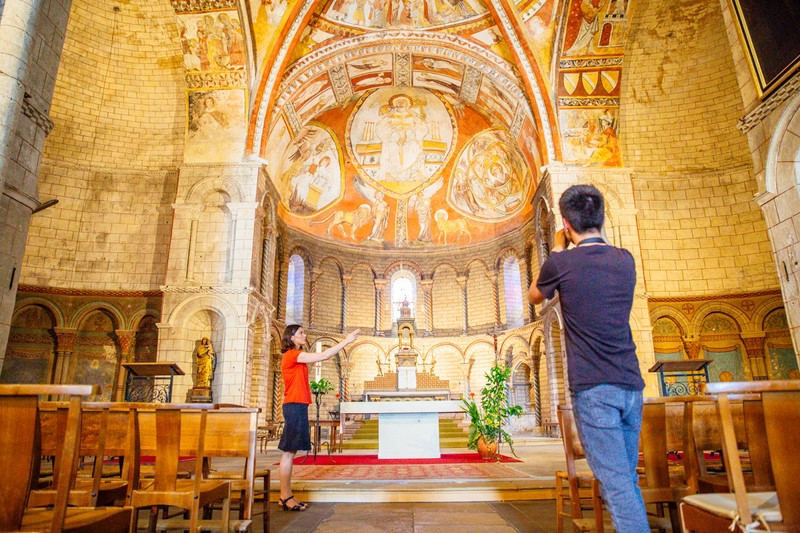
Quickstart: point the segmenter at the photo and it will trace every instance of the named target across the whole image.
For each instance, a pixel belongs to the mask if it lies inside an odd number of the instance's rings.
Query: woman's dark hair
[[[298,324],[292,324],[285,327],[281,340],[281,353],[284,353],[292,349],[296,349],[295,343],[291,340],[295,333],[303,326]]]
[[[592,185],[575,185],[568,188],[562,195],[559,201],[559,206],[562,216],[568,220],[577,233],[583,233],[591,229],[601,230],[604,220],[604,202],[603,197],[599,190]]]

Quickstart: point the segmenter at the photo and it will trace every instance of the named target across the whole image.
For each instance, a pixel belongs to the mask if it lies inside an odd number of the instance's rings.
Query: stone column
[[[433,335],[433,308],[432,291],[433,279],[423,279],[419,282],[423,290],[424,300],[424,304],[426,315],[425,332],[425,336],[429,336]]]
[[[347,328],[347,313],[348,291],[348,287],[353,278],[352,275],[342,275],[342,303],[341,326],[341,331],[342,333],[346,332]]]
[[[384,278],[377,278],[374,280],[375,292],[375,336],[382,336],[384,335],[382,326],[383,320],[384,294],[388,285],[388,280]]]
[[[4,361],[31,216],[42,204],[38,196],[39,165],[45,138],[54,127],[48,115],[50,109],[68,22],[71,0],[2,0],[0,4],[0,34],[2,42],[2,55],[0,62],[0,225],[3,229],[0,233],[0,369]]]
[[[75,348],[78,335],[76,328],[68,328],[56,327],[54,329],[57,339],[56,360],[52,378],[52,383],[57,384],[64,384],[69,383],[69,373],[71,356]],[[56,400],[61,398],[50,398]]]
[[[115,389],[112,395],[115,401],[119,402],[124,401],[125,384],[126,376],[126,372],[121,365],[130,361],[132,350],[135,345],[136,331],[130,330],[116,330],[115,333],[119,341],[120,351],[116,369]]]
[[[769,379],[765,360],[764,347],[765,334],[742,334],[741,337],[750,365],[752,380],[765,380]]]
[[[317,285],[317,281],[323,271],[317,268],[313,268],[310,273],[311,274],[309,282],[310,289],[309,308],[309,329],[316,329],[316,307]]]
[[[463,319],[462,334],[467,336],[468,328],[468,301],[467,286],[468,276],[456,276],[456,281],[461,289],[462,294],[463,310]]]
[[[283,389],[282,382],[281,361],[280,357],[273,357],[273,366],[274,370],[273,374],[272,405],[272,420],[277,421],[282,420],[282,401]]]
[[[498,328],[500,324],[500,316],[498,286],[498,274],[496,270],[489,270],[486,275],[491,284],[492,290],[492,298],[493,320],[495,328]]]
[[[471,391],[470,386],[469,380],[471,371],[472,364],[474,363],[474,360],[468,360],[460,363],[462,381],[463,385],[463,394],[465,399],[468,399]]]

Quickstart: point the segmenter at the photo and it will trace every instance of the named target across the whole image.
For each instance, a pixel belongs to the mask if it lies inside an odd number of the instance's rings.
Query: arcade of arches
[[[314,347],[331,346],[356,327],[363,333],[347,350],[311,371],[332,381],[342,399],[397,386],[397,351],[417,352],[417,386],[457,396],[481,391],[484,373],[497,361],[512,366],[511,397],[527,411],[514,429],[537,431],[567,394],[560,311],[557,299],[534,308],[525,299],[561,223],[556,200],[573,183],[594,183],[607,198],[606,234],[613,244],[630,249],[637,262],[637,287],[631,323],[649,396],[660,394],[660,381],[649,369],[659,360],[711,358],[710,380],[797,379],[800,338],[800,162],[800,75],[789,67],[771,87],[754,79],[729,0],[302,0],[6,0],[0,4],[0,83],[0,223],[0,382],[73,382],[102,384],[101,399],[122,398],[125,362],[175,361],[186,373],[176,378],[173,399],[184,401],[194,382],[196,345],[208,336],[218,357],[212,387],[215,401],[261,407],[264,420],[278,416],[280,403],[280,335],[285,323],[302,322]],[[412,320],[413,348],[397,330],[398,320]]]

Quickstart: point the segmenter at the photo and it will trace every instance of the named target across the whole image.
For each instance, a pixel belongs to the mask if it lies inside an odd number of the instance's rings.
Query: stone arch
[[[662,305],[654,307],[650,311],[650,320],[653,325],[659,318],[668,318],[676,323],[684,336],[689,335],[693,330],[692,326],[685,315],[674,308],[666,305]]]
[[[85,320],[87,316],[97,310],[101,310],[109,314],[112,318],[114,329],[123,329],[126,325],[127,321],[125,320],[124,313],[118,308],[108,302],[100,301],[87,303],[75,310],[74,314],[69,321],[68,327],[72,327],[79,328],[81,323]]]
[[[797,147],[796,140],[792,138],[800,135],[800,93],[796,93],[788,102],[776,126],[770,141],[766,159],[765,178],[765,187],[767,192],[773,194],[780,194],[792,187],[797,191],[800,186],[800,151]],[[796,150],[791,153],[792,149]]]
[[[13,322],[15,316],[29,306],[34,305],[44,308],[51,314],[54,322],[54,327],[66,327],[66,319],[60,307],[50,300],[39,296],[29,296],[19,299],[16,303],[11,320]]]
[[[695,312],[692,319],[692,330],[694,334],[699,334],[703,323],[708,316],[715,313],[720,313],[731,318],[738,327],[740,333],[743,333],[752,331],[752,326],[750,320],[744,312],[738,308],[725,302],[714,301],[701,304]]]
[[[0,383],[28,383],[33,384],[59,382],[60,376],[56,376],[57,360],[60,356],[57,335],[58,319],[51,302],[41,298],[27,298],[25,303],[20,302],[11,317],[8,342],[0,371]]]
[[[199,311],[204,310],[210,310],[219,314],[223,319],[226,325],[232,327],[246,325],[246,316],[239,316],[236,310],[229,301],[219,296],[212,294],[205,294],[187,298],[174,307],[171,314],[166,321],[172,325],[173,329],[180,329],[189,317]]]
[[[237,203],[245,201],[246,197],[241,189],[240,185],[232,179],[220,177],[210,177],[201,180],[188,189],[184,197],[184,202],[191,204],[202,203],[203,199],[215,192],[223,193],[229,197],[229,203]]]

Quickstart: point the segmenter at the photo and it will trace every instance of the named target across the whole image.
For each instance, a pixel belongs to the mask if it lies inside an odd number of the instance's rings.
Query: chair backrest
[[[781,528],[790,531],[800,530],[800,463],[796,457],[798,430],[800,426],[800,380],[734,382],[726,383],[710,383],[705,385],[705,392],[717,394],[726,465],[736,498],[739,516],[743,524],[750,524],[753,520],[747,500],[747,489],[745,485],[738,449],[737,437],[731,407],[730,394],[759,394],[761,398],[761,409],[772,474],[783,521]]]
[[[575,422],[573,410],[571,405],[558,405],[558,419],[561,431],[562,441],[565,453],[567,472],[570,489],[570,495],[573,501],[578,501],[578,474],[575,461],[585,458],[585,452],[579,437],[577,427]]]
[[[0,493],[2,500],[0,507],[0,531],[18,530],[21,525],[28,493],[34,476],[38,477],[38,467],[41,460],[41,440],[38,405],[38,396],[61,395],[69,397],[69,408],[56,482],[58,486],[67,488],[56,493],[51,530],[58,531],[62,530],[66,514],[68,495],[68,488],[72,486],[78,461],[82,398],[97,393],[97,387],[93,385],[0,385]]]

